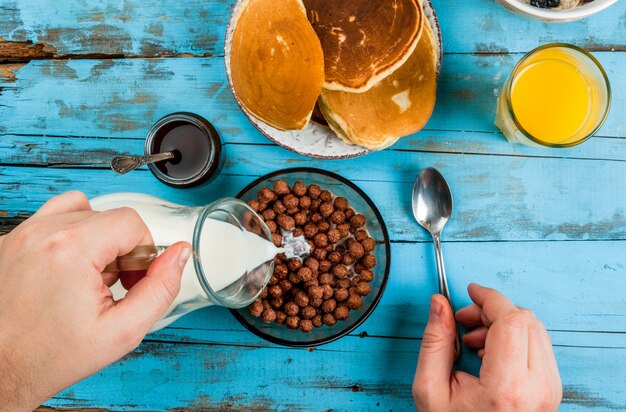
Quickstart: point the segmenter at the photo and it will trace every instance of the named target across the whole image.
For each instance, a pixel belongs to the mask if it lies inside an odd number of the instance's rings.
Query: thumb
[[[152,263],[145,276],[134,285],[128,292],[107,314],[113,322],[124,326],[121,334],[134,336],[139,334],[138,340],[142,339],[171,305],[179,292],[182,272],[192,252],[190,244],[186,242],[180,242],[171,246]]]
[[[439,294],[431,296],[431,303],[428,321],[423,335],[415,378],[413,385],[413,390],[419,405],[431,406],[427,409],[433,410],[434,402],[439,402],[450,398],[450,380],[454,361],[455,329],[455,323],[451,307],[445,297]],[[434,408],[437,410],[442,408]]]

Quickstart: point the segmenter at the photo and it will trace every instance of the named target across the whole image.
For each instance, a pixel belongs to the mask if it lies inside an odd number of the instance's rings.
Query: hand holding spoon
[[[452,304],[445,271],[440,238],[442,230],[450,218],[453,208],[452,194],[446,181],[442,175],[434,168],[426,168],[419,174],[414,185],[412,195],[412,208],[414,216],[418,223],[428,231],[432,236],[436,254],[436,261],[438,276],[439,293],[443,295],[449,301],[454,314],[454,308]],[[458,358],[460,354],[460,347],[459,332],[457,327],[455,346],[455,358]]]
[[[142,156],[122,155],[114,157],[111,162],[111,166],[112,170],[119,174],[125,174],[138,168],[145,165],[162,161],[175,158],[174,152],[166,152]]]

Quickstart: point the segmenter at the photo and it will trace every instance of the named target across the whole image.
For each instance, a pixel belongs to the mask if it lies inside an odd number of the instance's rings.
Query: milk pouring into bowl
[[[215,305],[237,308],[247,306],[259,296],[273,272],[273,259],[279,252],[291,257],[302,256],[310,251],[309,246],[304,240],[284,233],[285,247],[279,249],[271,241],[271,235],[261,218],[257,215],[242,201],[228,198],[219,200],[205,207],[190,207],[174,204],[149,195],[130,193],[117,193],[99,197],[91,200],[92,209],[99,211],[122,207],[130,207],[136,211],[150,230],[154,243],[160,251],[179,241],[186,241],[193,245],[193,254],[184,269],[179,293],[166,313],[153,327],[152,332],[161,329],[187,313],[206,306]],[[127,292],[118,281],[111,289],[114,299],[122,299]]]

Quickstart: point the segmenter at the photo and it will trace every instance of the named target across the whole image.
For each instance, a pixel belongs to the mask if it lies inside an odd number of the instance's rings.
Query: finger
[[[85,211],[90,211],[92,210],[89,202],[87,198],[83,193],[76,191],[71,191],[52,198],[42,205],[38,211],[33,216],[39,217],[70,212]]]
[[[470,284],[468,288],[469,294],[471,298],[481,309],[481,318],[484,325],[488,327],[497,319],[503,317],[509,313],[515,311],[519,311],[515,305],[512,302],[499,292],[493,289],[480,286],[476,284]]]
[[[481,360],[484,358],[485,353],[485,349],[483,348],[478,350],[477,355]]]
[[[484,348],[487,335],[489,329],[485,327],[479,327],[463,335],[462,339],[465,344],[469,347],[473,349],[479,349]]]
[[[481,315],[481,309],[477,304],[472,304],[457,311],[455,315],[456,320],[462,324],[467,327],[472,327],[483,326]]]
[[[502,379],[511,376],[517,376],[522,373],[527,373],[528,367],[529,325],[529,319],[527,315],[519,310],[508,314],[504,317],[497,320],[489,329],[485,343],[485,353],[481,369],[481,377],[485,374]]]
[[[118,301],[105,315],[104,323],[113,333],[123,337],[133,336],[138,341],[145,336],[158,320],[166,311],[177,295],[180,287],[180,281],[183,269],[191,254],[191,246],[185,242],[180,242],[171,246],[152,263],[145,276],[130,289],[124,298]],[[127,349],[132,351],[132,347]]]
[[[118,257],[126,254],[139,245],[151,245],[153,241],[149,230],[135,210],[128,208],[118,208],[98,213],[81,223],[77,228],[79,240],[89,245],[90,257],[93,263],[100,272],[110,263]]]
[[[432,295],[429,316],[422,340],[416,373],[413,386],[415,393],[420,394],[419,405],[431,405],[438,400],[429,398],[430,396],[442,399],[449,399],[450,391],[450,380],[455,353],[455,340],[456,328],[451,308],[447,300],[441,295]]]

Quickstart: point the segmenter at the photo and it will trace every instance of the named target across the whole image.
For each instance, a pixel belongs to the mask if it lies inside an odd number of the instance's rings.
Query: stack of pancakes
[[[307,125],[317,102],[320,110],[329,127],[346,143],[359,145],[372,150],[378,150],[389,146],[402,137],[419,131],[430,118],[435,104],[438,56],[435,34],[424,15],[420,0],[303,0],[244,0],[237,15],[231,48],[231,72],[235,93],[248,112],[268,124],[281,130],[302,129]]]

